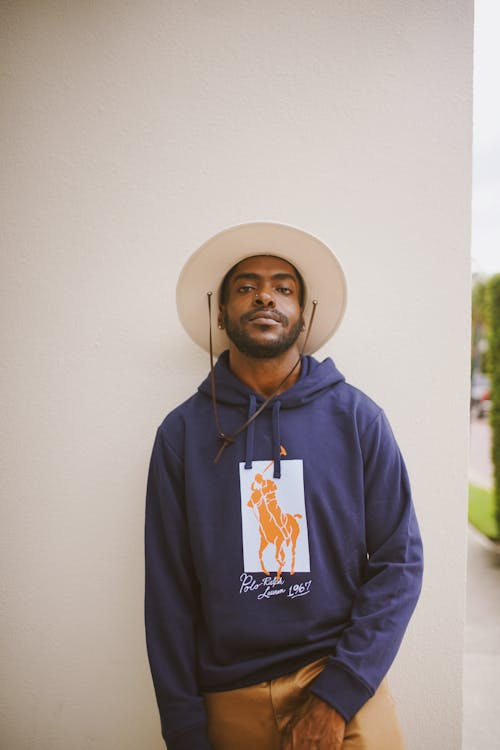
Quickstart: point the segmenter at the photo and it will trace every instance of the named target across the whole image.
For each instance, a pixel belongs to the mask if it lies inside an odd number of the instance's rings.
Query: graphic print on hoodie
[[[275,462],[271,461],[254,461],[252,470],[245,469],[245,464],[240,462],[240,477],[244,573],[241,577],[243,589],[247,591],[251,581],[258,586],[266,585],[265,592],[261,596],[277,596],[287,592],[283,587],[276,588],[276,584],[283,584],[282,573],[310,572],[310,565],[303,477],[303,460],[292,460],[281,463],[281,477],[277,479],[269,478],[266,474]],[[259,585],[251,572],[262,571],[266,577]],[[309,592],[311,582],[301,588],[304,593]],[[268,581],[272,571],[275,579]],[[281,455],[287,454],[281,445]],[[292,587],[290,597],[296,589]]]

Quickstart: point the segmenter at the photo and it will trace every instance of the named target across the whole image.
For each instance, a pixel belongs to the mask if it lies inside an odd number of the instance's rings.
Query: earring
[[[223,329],[223,327],[222,323],[218,323],[218,327],[219,329]]]

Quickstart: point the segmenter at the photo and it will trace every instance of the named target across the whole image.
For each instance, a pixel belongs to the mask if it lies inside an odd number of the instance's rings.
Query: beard
[[[232,321],[228,318],[227,313],[224,313],[223,321],[225,330],[228,337],[231,341],[241,353],[253,358],[260,359],[272,359],[288,351],[296,342],[302,330],[303,324],[303,320],[302,315],[292,327],[288,328],[289,324],[289,319],[284,314],[279,313],[281,324],[288,329],[282,331],[280,336],[273,341],[265,342],[255,341],[245,330],[242,325]],[[248,319],[248,314],[240,317],[239,322],[242,324]]]

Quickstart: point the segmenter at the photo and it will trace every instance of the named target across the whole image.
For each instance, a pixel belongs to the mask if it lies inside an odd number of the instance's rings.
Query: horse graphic
[[[270,576],[263,560],[263,553],[267,546],[271,544],[275,546],[275,558],[278,565],[276,579],[280,580],[286,557],[284,547],[291,546],[291,557],[290,574],[294,575],[297,540],[300,532],[298,519],[302,518],[302,514],[294,514],[284,513],[278,504],[276,496],[277,490],[277,484],[270,479],[266,479],[258,472],[251,484],[252,493],[247,504],[253,511],[259,523],[260,545],[258,554],[261,567],[264,573]]]

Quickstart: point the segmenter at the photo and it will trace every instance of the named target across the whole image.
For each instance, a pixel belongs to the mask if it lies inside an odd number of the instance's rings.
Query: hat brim
[[[209,323],[207,293],[212,291],[212,318],[211,322],[214,354],[218,355],[230,345],[225,331],[217,328],[217,320],[220,286],[225,275],[234,265],[245,258],[260,255],[271,255],[279,257],[291,263],[300,273],[305,284],[304,315],[307,326],[311,313],[313,299],[318,302],[305,353],[313,353],[327,342],[339,327],[345,311],[347,296],[347,288],[345,276],[339,260],[327,245],[313,235],[288,225],[269,222],[254,222],[229,227],[207,240],[187,261],[182,270],[177,284],[176,299],[179,318],[186,331],[193,341],[209,352]],[[299,349],[303,346],[303,332],[298,341]]]

